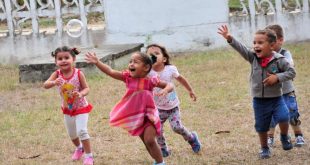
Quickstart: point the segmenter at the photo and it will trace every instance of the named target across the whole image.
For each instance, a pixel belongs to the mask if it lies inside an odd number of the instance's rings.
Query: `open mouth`
[[[255,50],[256,53],[261,53],[263,51],[261,50]]]
[[[134,72],[135,70],[135,68],[129,68],[129,71]]]

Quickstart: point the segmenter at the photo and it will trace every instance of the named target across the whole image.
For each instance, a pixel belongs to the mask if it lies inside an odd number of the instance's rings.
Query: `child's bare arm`
[[[89,87],[86,81],[85,74],[84,76],[83,72],[80,72],[80,77],[81,91],[75,91],[73,94],[78,97],[80,98],[81,97],[86,96],[89,92]]]
[[[123,79],[122,72],[112,69],[111,67],[101,62],[98,58],[95,53],[90,53],[89,51],[86,55],[85,61],[86,59],[87,63],[90,63],[95,64],[97,68],[98,68],[103,72],[113,78],[119,80],[123,81]]]
[[[48,89],[54,87],[56,85],[60,85],[62,83],[59,78],[56,77],[58,77],[57,72],[55,72],[47,79],[49,80],[47,80],[43,83],[43,87],[46,89]]]
[[[159,91],[161,92],[155,94],[155,95],[160,96],[164,96],[168,94],[169,92],[173,91],[174,86],[173,85],[172,83],[168,83],[163,81],[161,81],[157,84],[157,88],[158,87],[163,89]]]
[[[186,89],[189,93],[190,97],[194,100],[192,101],[196,101],[196,96],[192,89],[192,88],[186,79],[186,78],[181,75],[180,75],[175,79],[182,84]]]

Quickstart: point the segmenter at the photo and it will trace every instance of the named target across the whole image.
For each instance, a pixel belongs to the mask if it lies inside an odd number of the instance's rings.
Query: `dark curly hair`
[[[77,56],[80,52],[77,48],[73,47],[75,48],[71,48],[67,46],[61,46],[63,47],[59,47],[55,49],[56,50],[52,52],[51,55],[52,57],[57,58],[57,54],[60,52],[68,52],[70,53],[72,57],[76,57],[76,54]]]
[[[147,50],[151,47],[156,47],[160,49],[161,51],[161,52],[166,59],[165,65],[170,65],[170,59],[169,61],[170,57],[165,47],[158,44],[151,44],[147,46],[146,49]]]

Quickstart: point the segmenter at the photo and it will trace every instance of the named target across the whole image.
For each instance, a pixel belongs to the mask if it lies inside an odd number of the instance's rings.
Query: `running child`
[[[59,69],[52,73],[50,77],[44,82],[43,86],[46,90],[53,87],[57,87],[61,97],[61,108],[63,112],[64,116],[64,120],[67,131],[72,141],[76,148],[72,156],[72,160],[75,161],[79,160],[83,155],[85,153],[83,164],[86,165],[93,165],[94,162],[90,144],[90,137],[87,130],[87,125],[89,114],[92,109],[92,105],[88,103],[85,97],[89,92],[89,88],[84,75],[82,71],[76,68],[74,64],[76,57],[80,52],[75,48],[70,48],[66,46],[57,48],[53,53],[52,51],[52,56],[55,60],[56,65]]]
[[[177,95],[175,89],[166,96],[155,96],[155,103],[158,109],[161,122],[161,134],[157,137],[157,141],[161,148],[161,151],[164,157],[168,157],[172,152],[168,149],[164,135],[163,126],[168,118],[170,126],[174,132],[182,136],[183,136],[184,140],[190,144],[192,149],[195,153],[199,152],[201,148],[201,144],[199,140],[196,132],[192,132],[188,131],[188,129],[184,127],[181,121],[180,109],[179,106],[180,102]],[[148,46],[146,51],[148,55],[153,55],[157,57],[157,61],[152,65],[152,71],[150,75],[154,74],[159,76],[160,79],[166,82],[173,83],[174,79],[178,81],[183,87],[185,87],[193,101],[196,101],[196,96],[192,88],[185,77],[180,74],[175,66],[170,64],[170,57],[165,47],[161,46],[157,44],[152,44]],[[153,90],[158,92],[162,89],[156,88]]]
[[[295,88],[292,80],[290,80],[283,82],[283,86],[282,88],[284,101],[289,110],[290,122],[290,124],[294,132],[295,136],[295,146],[300,147],[304,145],[305,143],[304,139],[303,134],[300,127],[301,123],[300,118],[299,120],[300,115],[298,111],[298,106],[295,93]],[[282,27],[280,25],[274,24],[275,25],[270,25],[266,27],[266,29],[270,29],[274,31],[276,33],[277,37],[276,43],[273,50],[285,56],[292,66],[294,66],[292,55],[288,50],[282,48],[282,46],[284,42],[284,36]],[[273,119],[270,126],[270,130],[268,132],[268,144],[271,148],[274,144],[274,136],[276,124],[274,120]]]
[[[152,67],[153,62],[155,62],[156,58],[151,58],[143,53],[137,52],[132,54],[128,66],[128,70],[123,71],[119,71],[112,69],[107,65],[103,63],[97,58],[95,53],[87,53],[85,60],[89,63],[95,64],[100,70],[109,76],[117,80],[123,81],[125,84],[127,89],[125,94],[121,100],[116,104],[110,113],[110,125],[123,128],[128,131],[131,136],[139,136],[146,147],[148,152],[155,161],[154,165],[163,165],[165,164],[159,147],[156,141],[156,135],[160,135],[160,120],[158,115],[158,111],[155,105],[153,97],[153,88],[156,87],[164,88],[156,95],[165,95],[173,89],[173,85],[159,80],[157,76],[151,77],[147,77]]]
[[[261,149],[259,156],[262,160],[270,157],[271,153],[267,143],[267,132],[269,129],[272,117],[279,124],[281,135],[282,148],[285,150],[289,150],[293,148],[288,135],[288,126],[289,116],[287,107],[282,96],[282,83],[294,78],[296,74],[294,68],[289,63],[283,55],[273,52],[276,41],[276,34],[272,31],[267,29],[263,30],[258,30],[255,34],[253,43],[254,49],[250,50],[230,35],[227,25],[223,25],[218,29],[218,33],[223,36],[234,49],[239,52],[242,57],[251,64],[251,72],[250,76],[251,90],[251,94],[253,98],[253,105],[255,120],[255,128],[258,133],[261,145]]]

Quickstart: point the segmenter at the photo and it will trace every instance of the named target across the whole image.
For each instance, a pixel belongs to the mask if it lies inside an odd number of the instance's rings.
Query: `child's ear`
[[[271,41],[270,46],[273,51],[275,48],[274,49],[276,42],[272,42]]]
[[[163,61],[164,63],[167,62],[167,58],[165,57],[163,57]]]
[[[145,65],[144,70],[146,72],[148,72],[151,66],[149,65]]]

